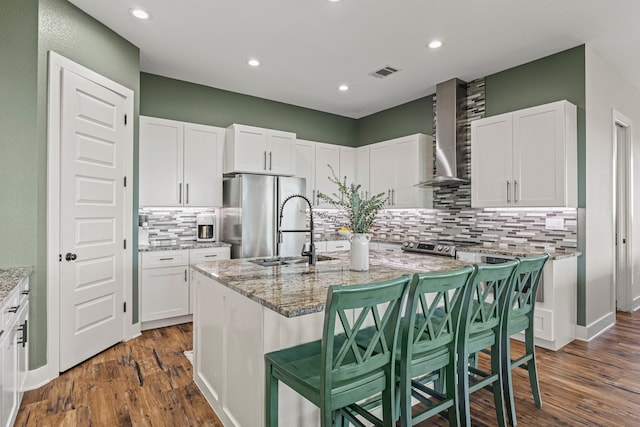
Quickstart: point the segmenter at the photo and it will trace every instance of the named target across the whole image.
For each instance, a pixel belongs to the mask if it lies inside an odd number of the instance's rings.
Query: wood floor
[[[192,367],[182,352],[191,348],[192,325],[187,324],[147,331],[139,338],[119,344],[65,373],[49,384],[25,394],[15,426],[218,426],[222,425],[192,381]],[[514,371],[518,426],[640,426],[640,311],[632,315],[618,312],[617,325],[589,343],[576,341],[557,352],[539,349],[537,354],[543,406],[536,409],[530,394],[525,370]],[[492,394],[483,390],[472,395],[472,420],[474,426],[496,426],[496,420]],[[446,419],[436,419],[423,422],[420,426],[447,426]],[[514,352],[522,349],[519,343],[513,342]]]

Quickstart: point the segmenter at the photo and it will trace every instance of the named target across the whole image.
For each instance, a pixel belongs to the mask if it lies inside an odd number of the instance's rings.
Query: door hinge
[[[124,124],[127,125],[127,114],[125,114],[124,117]]]
[[[127,178],[125,175],[124,180],[124,187],[128,186],[127,185]]]
[[[127,249],[127,242],[125,238],[124,241],[124,249]]]
[[[127,309],[126,311],[127,305],[126,307],[126,302],[124,302],[123,307],[124,312],[126,313]]]

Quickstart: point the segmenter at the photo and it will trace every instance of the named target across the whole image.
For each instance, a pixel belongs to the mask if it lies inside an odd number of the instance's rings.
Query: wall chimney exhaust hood
[[[466,117],[466,82],[454,78],[436,85],[436,147],[435,151],[436,163],[436,174],[432,179],[416,184],[417,187],[454,186],[470,182],[468,180],[461,178],[465,165],[466,160],[464,150],[465,136],[463,132],[463,124]]]

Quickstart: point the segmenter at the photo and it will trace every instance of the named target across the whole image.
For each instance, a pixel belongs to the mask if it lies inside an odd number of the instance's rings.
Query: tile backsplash
[[[372,228],[373,239],[381,241],[400,242],[407,240],[457,240],[478,243],[497,244],[507,246],[526,246],[542,249],[577,249],[577,209],[474,209],[450,210],[426,209],[384,210],[379,213]],[[339,211],[321,210],[314,217],[316,237],[329,240],[341,238],[337,231],[347,220]],[[546,228],[555,221],[561,223],[560,229]]]
[[[149,231],[149,240],[150,244],[175,243],[192,241],[196,240],[196,218],[199,213],[216,213],[218,209],[206,208],[157,208],[141,208],[138,215],[148,215]],[[220,228],[216,226],[216,231]]]

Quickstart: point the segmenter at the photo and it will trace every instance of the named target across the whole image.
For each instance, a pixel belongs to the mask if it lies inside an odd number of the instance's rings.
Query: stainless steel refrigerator
[[[242,258],[272,256],[289,256],[300,255],[307,237],[304,233],[282,233],[282,242],[278,242],[278,224],[282,202],[287,197],[294,194],[305,194],[306,183],[304,178],[282,177],[264,175],[243,174],[223,180],[223,208],[221,212],[221,240],[231,244],[231,258]],[[305,228],[307,204],[300,197],[289,201],[285,207],[282,226],[283,230]]]

